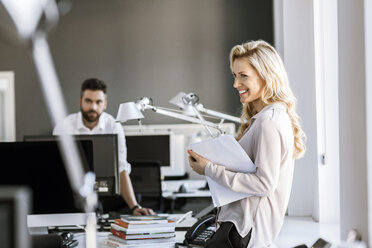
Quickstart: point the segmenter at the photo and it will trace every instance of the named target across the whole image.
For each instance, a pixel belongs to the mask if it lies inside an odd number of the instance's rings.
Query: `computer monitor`
[[[188,175],[190,179],[202,179],[205,177],[199,175],[193,171],[189,165],[188,158],[187,147],[192,143],[211,138],[203,125],[195,124],[160,124],[156,125],[124,125],[123,129],[126,137],[128,150],[128,162],[132,159],[139,159],[140,161],[146,158],[153,160],[158,160],[162,162],[161,173],[163,178],[168,179],[173,179],[182,178],[186,175]],[[227,134],[235,134],[235,124],[231,123],[224,123],[219,126],[223,132]],[[169,162],[164,157],[169,157]]]
[[[126,135],[127,157],[128,162],[147,161],[159,161],[161,165],[161,176],[182,176],[185,174],[183,157],[178,154],[183,154],[184,148],[183,135],[176,135],[170,131],[155,132],[151,131],[142,131],[135,132],[128,132]]]
[[[26,187],[4,186],[0,186],[0,247],[5,248],[26,248],[30,247],[30,238],[28,234],[27,227],[27,216],[30,212],[31,194],[30,190]]]
[[[27,186],[32,190],[33,198],[33,214],[54,213],[61,213],[82,212],[82,208],[77,203],[74,197],[58,145],[56,141],[40,141],[38,142],[8,142],[0,143],[0,185]],[[93,149],[92,142],[88,141],[79,141],[78,145],[85,171],[92,167],[89,163],[93,162]]]
[[[127,157],[128,161],[154,160],[156,160],[160,162],[162,166],[169,167],[171,166],[170,162],[172,158],[171,157],[172,153],[170,148],[172,140],[171,133],[165,133],[163,134],[147,134],[131,135],[126,137],[126,143],[128,152]]]
[[[92,135],[73,135],[73,138],[77,141],[91,141],[93,145],[93,162],[92,169],[96,175],[95,190],[97,194],[103,196],[107,195],[120,194],[120,179],[118,171],[118,143],[116,134],[94,134]],[[46,135],[28,135],[24,137],[24,141],[54,141],[58,139],[58,136]]]

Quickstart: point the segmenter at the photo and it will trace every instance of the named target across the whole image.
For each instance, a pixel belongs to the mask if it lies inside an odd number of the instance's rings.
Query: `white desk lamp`
[[[55,0],[0,0],[0,30],[8,36],[13,41],[20,41],[27,45],[31,45],[32,55],[40,81],[43,93],[53,125],[62,121],[67,114],[66,108],[59,82],[54,65],[47,40],[47,32],[57,24],[59,17],[58,8]],[[82,163],[78,151],[77,147],[71,135],[61,135],[59,141],[59,145],[62,155],[71,187],[76,196],[84,199],[84,204],[85,212],[94,212],[97,201],[97,195],[94,191],[95,174],[91,172],[84,174]],[[92,248],[96,247],[96,215],[87,215],[86,236],[86,247]]]
[[[205,108],[204,108],[203,104],[199,103],[199,98],[196,94],[192,93],[187,94],[183,92],[179,92],[176,96],[172,98],[169,102],[177,106],[183,110],[186,115],[194,116],[198,116],[199,118],[200,112],[216,117],[222,120],[223,121],[226,119],[240,124],[241,123],[241,119],[237,117],[229,115],[216,111]]]
[[[171,117],[183,120],[193,123],[204,125],[209,132],[210,136],[215,137],[221,135],[223,132],[220,127],[220,124],[218,124],[204,120],[203,118],[195,118],[185,114],[181,113],[177,110],[167,109],[152,105],[152,99],[145,97],[135,102],[128,102],[120,104],[117,115],[116,121],[123,123],[129,120],[137,119],[139,120],[145,117],[140,113],[146,110],[152,110],[157,113]],[[213,132],[211,129],[218,130]]]
[[[143,118],[144,118],[143,114],[140,111],[135,102],[127,102],[125,103],[120,104],[116,120],[120,122],[125,122],[129,120],[131,120],[138,119],[139,121]]]

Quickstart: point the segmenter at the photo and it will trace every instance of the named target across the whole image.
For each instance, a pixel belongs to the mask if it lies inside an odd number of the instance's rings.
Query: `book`
[[[173,220],[168,220],[168,219],[164,222],[156,223],[144,221],[142,222],[129,223],[121,219],[114,219],[114,224],[116,224],[122,227],[129,229],[137,229],[146,228],[165,227],[170,227],[174,226],[175,228],[176,222]]]
[[[111,234],[109,234],[107,239],[103,240],[102,244],[106,247],[121,248],[142,247],[149,247],[154,248],[152,247],[161,248],[174,248],[176,243],[174,239],[174,238],[169,239],[153,240],[137,240],[134,242],[129,242],[125,240],[123,240]]]
[[[126,228],[116,224],[111,224],[111,228],[123,232],[127,234],[140,234],[159,233],[164,233],[175,232],[175,226],[163,227],[158,227],[156,226],[148,228],[146,224],[143,228],[129,229]]]
[[[256,167],[248,155],[245,151],[232,135],[223,135],[216,138],[191,144],[189,146],[190,149],[216,164],[224,166],[229,170],[234,172],[251,173],[256,173]],[[209,177],[207,175],[206,177],[212,197],[213,202],[215,207],[219,207],[238,200],[251,196],[250,194],[242,193],[233,191],[230,189],[219,184]]]
[[[176,236],[174,232],[160,233],[153,233],[135,234],[127,234],[121,231],[111,228],[110,231],[112,234],[116,236],[126,240],[143,239],[147,239],[164,238],[168,238]]]
[[[112,234],[108,234],[107,239],[123,244],[131,245],[140,244],[173,244],[177,241],[175,241],[175,237],[168,238],[154,239],[136,240],[125,240]]]
[[[167,216],[151,215],[143,215],[139,216],[129,215],[120,215],[120,219],[127,223],[145,223],[149,224],[156,223],[166,223],[168,222],[168,218]]]
[[[160,248],[173,248],[175,247],[175,243],[169,244],[166,243],[162,244],[153,243],[145,244],[140,243],[138,244],[122,244],[118,242],[107,239],[102,242],[102,245],[104,245],[104,247],[113,248],[121,248],[144,247],[154,248],[152,247]]]

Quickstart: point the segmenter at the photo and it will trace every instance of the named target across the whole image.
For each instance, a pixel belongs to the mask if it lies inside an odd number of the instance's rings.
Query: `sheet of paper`
[[[213,139],[191,144],[188,149],[190,149],[216,164],[225,166],[229,171],[248,173],[254,173],[256,170],[255,165],[241,146],[232,135],[223,135]],[[216,207],[222,206],[227,204],[250,196],[249,194],[239,193],[232,190],[219,184],[210,178],[206,176],[211,193],[214,205]]]

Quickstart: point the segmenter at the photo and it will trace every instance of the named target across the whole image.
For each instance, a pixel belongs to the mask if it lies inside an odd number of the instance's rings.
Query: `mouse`
[[[187,193],[187,189],[186,184],[182,183],[184,184],[181,184],[178,190],[178,193]]]

